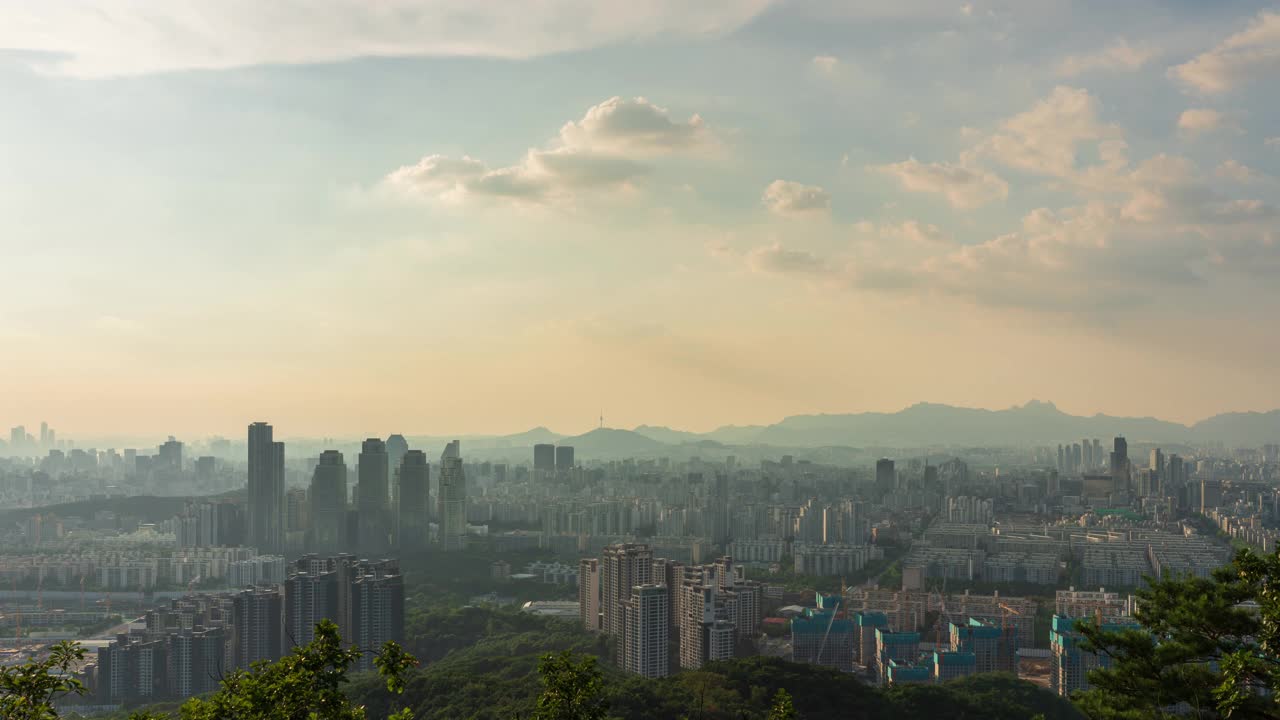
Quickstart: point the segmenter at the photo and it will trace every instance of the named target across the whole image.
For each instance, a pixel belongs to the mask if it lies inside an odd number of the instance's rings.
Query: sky
[[[1150,415],[1188,423],[1220,412],[1280,408],[1280,4],[1239,0],[794,2],[566,0],[506,3],[333,0],[0,0],[0,425],[49,423],[67,433],[239,434],[250,420],[270,420],[287,435],[514,432],[541,425],[563,432],[649,423],[693,430],[775,421],[792,413],[893,411],[922,400],[996,409],[1043,398],[1074,414]]]

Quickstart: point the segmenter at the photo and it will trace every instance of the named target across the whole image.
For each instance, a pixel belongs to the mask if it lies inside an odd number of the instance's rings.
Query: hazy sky
[[[607,425],[666,424],[691,429],[774,421],[789,413],[894,410],[920,400],[993,407],[1049,398],[1069,412],[1155,415],[1188,422],[1221,411],[1280,407],[1280,4],[1230,0],[789,2],[553,0],[531,3],[333,0],[0,0],[0,424],[49,422],[67,432],[239,433],[249,420],[270,419],[285,434],[508,432],[543,424],[566,433],[588,429],[603,409]]]

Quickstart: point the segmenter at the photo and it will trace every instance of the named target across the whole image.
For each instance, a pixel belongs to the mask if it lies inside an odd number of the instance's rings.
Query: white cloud
[[[1158,54],[1153,48],[1145,46],[1132,46],[1122,37],[1107,47],[1091,53],[1068,56],[1059,64],[1058,74],[1067,77],[1073,77],[1093,71],[1137,71]]]
[[[790,215],[824,213],[830,210],[830,195],[823,188],[780,179],[774,181],[767,186],[763,194],[762,201],[771,212],[782,215]]]
[[[1222,179],[1242,184],[1252,183],[1262,179],[1261,174],[1249,167],[1233,159],[1229,159],[1219,164],[1215,171],[1215,175]]]
[[[1038,174],[1061,178],[1072,178],[1082,169],[1076,166],[1080,144],[1088,142],[1096,143],[1103,166],[1123,165],[1126,161],[1122,130],[1116,125],[1104,123],[1099,119],[1100,104],[1094,96],[1082,89],[1059,86],[1046,98],[1027,111],[1016,115],[1003,122],[999,130],[976,148],[976,154],[991,156],[1006,166]]]
[[[904,243],[935,248],[952,241],[938,226],[912,219],[899,222],[887,221],[877,223],[865,220],[857,222],[852,226],[855,233],[876,242],[887,240],[896,245]]]
[[[1264,140],[1264,145],[1268,147],[1280,148],[1280,136],[1275,137],[1270,137]]]
[[[655,105],[643,98],[626,99],[615,96],[589,109],[580,121],[567,123],[560,131],[560,138],[565,146],[600,151],[627,153],[662,153],[693,148],[708,143],[711,137],[701,118],[695,114],[686,122],[672,120],[667,109]]]
[[[694,3],[660,0],[637,3],[624,0],[553,0],[521,4],[518,11],[503,3],[478,3],[467,0],[379,0],[329,0],[318,4],[309,0],[58,0],[0,2],[0,47],[56,54],[60,57],[45,64],[51,70],[81,76],[114,76],[188,69],[213,69],[254,65],[327,62],[367,56],[482,56],[522,58],[665,35],[701,36],[731,32],[760,13],[771,0],[710,0]]]
[[[814,56],[811,62],[812,66],[818,71],[824,74],[830,75],[834,73],[839,63],[838,57],[826,55]]]
[[[1184,134],[1192,137],[1202,134],[1219,131],[1241,132],[1239,126],[1222,112],[1209,108],[1191,108],[1180,114],[1177,124],[1178,130]]]
[[[963,209],[972,208],[1005,199],[1008,194],[1008,184],[1001,178],[979,168],[942,162],[938,163],[921,163],[913,157],[901,162],[868,167],[872,170],[895,177],[904,189],[910,191],[942,194],[953,207]]]
[[[1169,69],[1170,76],[1192,89],[1205,93],[1221,93],[1255,80],[1274,80],[1280,73],[1280,13],[1265,11],[1257,16],[1246,29],[1230,36],[1216,47],[1199,55],[1187,62]]]
[[[427,156],[414,165],[401,167],[387,176],[386,181],[389,187],[409,195],[427,197],[455,203],[477,198],[501,199],[521,204],[541,204],[569,199],[575,192],[608,190],[626,185],[647,172],[647,167],[624,157],[595,154],[570,148],[559,148],[554,150],[530,150],[520,164],[493,169],[469,157],[454,158],[438,155]]]
[[[401,195],[457,203],[475,199],[501,200],[516,204],[535,205],[566,202],[581,193],[597,193],[629,187],[651,169],[642,159],[671,153],[696,151],[712,142],[712,137],[696,114],[687,122],[672,121],[667,111],[641,98],[626,100],[614,97],[588,109],[581,120],[567,123],[547,149],[530,149],[518,164],[495,168],[468,156],[453,158],[436,154],[426,156],[413,165],[402,166],[386,176],[382,184]]]
[[[798,250],[786,248],[780,242],[771,245],[758,247],[748,252],[745,257],[748,267],[757,272],[773,274],[794,274],[817,275],[828,273],[830,268],[825,260],[806,250]]]

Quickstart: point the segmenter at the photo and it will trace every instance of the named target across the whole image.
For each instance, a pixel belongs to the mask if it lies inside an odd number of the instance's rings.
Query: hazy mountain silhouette
[[[1280,410],[1274,410],[1265,413],[1253,412],[1237,412],[1220,414],[1199,422],[1192,426],[1191,430],[1197,440],[1220,442],[1235,445],[1260,445],[1268,443],[1280,443]]]
[[[1223,413],[1190,426],[1151,417],[1077,416],[1062,412],[1052,402],[1034,401],[998,411],[921,402],[894,413],[811,414],[790,416],[773,425],[725,426],[703,434],[663,426],[641,425],[632,430],[601,428],[569,438],[542,427],[506,436],[474,436],[464,439],[464,448],[509,449],[528,448],[537,443],[574,445],[580,458],[660,456],[676,448],[763,445],[785,448],[842,447],[846,448],[893,447],[1053,445],[1097,437],[1109,451],[1112,437],[1123,435],[1132,443],[1155,442],[1168,444],[1218,442],[1236,446],[1256,446],[1280,441],[1280,411]]]
[[[660,452],[669,445],[642,434],[629,430],[606,428],[599,428],[578,436],[561,438],[557,444],[573,446],[577,455],[585,457],[616,456],[642,456]]]
[[[665,444],[680,444],[688,442],[696,442],[703,440],[705,436],[697,433],[673,429],[663,426],[640,425],[634,428],[633,432]]]
[[[990,445],[1068,442],[1086,437],[1102,439],[1107,446],[1114,435],[1124,435],[1132,441],[1187,441],[1195,434],[1185,425],[1152,418],[1130,418],[1095,415],[1091,417],[1075,416],[1062,412],[1052,402],[1033,401],[1004,410],[976,409],[929,403],[919,403],[896,413],[875,413],[800,415],[788,417],[778,423],[746,433],[736,427],[730,432],[714,431],[707,436],[725,442],[751,443],[785,446],[839,446]]]

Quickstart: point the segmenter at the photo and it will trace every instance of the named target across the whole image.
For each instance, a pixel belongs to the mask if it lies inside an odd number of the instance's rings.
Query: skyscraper
[[[466,549],[466,486],[459,440],[454,440],[448,444],[442,454],[438,495],[439,511],[439,536],[442,549],[448,551],[456,551]]]
[[[602,629],[608,634],[616,638],[620,659],[624,657],[625,635],[623,605],[631,597],[632,588],[638,585],[647,585],[653,582],[653,553],[649,545],[637,543],[626,543],[606,546],[601,561],[601,593]]]
[[[407,442],[403,435],[399,434],[392,434],[386,439],[385,446],[389,461],[389,467],[393,469],[398,469],[405,454],[410,450]]]
[[[598,632],[601,628],[600,608],[601,604],[601,576],[598,558],[585,558],[580,560],[579,571],[579,583],[578,587],[580,620],[584,629],[591,632]]]
[[[183,444],[170,435],[167,441],[159,446],[158,451],[158,461],[160,466],[167,470],[174,472],[181,472],[183,465]]]
[[[425,453],[419,450],[409,450],[404,454],[398,470],[399,484],[399,493],[397,539],[401,550],[419,550],[425,547],[428,541],[429,525],[428,499],[429,495],[429,467]]]
[[[386,441],[386,449],[388,457],[388,465],[390,480],[390,508],[394,515],[398,509],[400,484],[398,475],[403,457],[409,449],[406,439],[400,434],[391,434]]]
[[[313,550],[324,553],[335,553],[349,550],[349,541],[345,533],[348,505],[348,486],[347,469],[342,454],[335,450],[325,450],[321,455],[314,471],[310,489],[311,517],[311,530],[310,545]]]
[[[387,641],[404,642],[404,589],[398,566],[395,560],[360,564],[351,588],[350,598],[351,630],[352,646],[364,651],[354,669],[362,671],[373,670],[376,655]]]
[[[241,591],[233,597],[233,626],[235,630],[233,641],[234,665],[238,668],[248,668],[255,662],[262,660],[275,661],[284,655],[285,646],[284,633],[283,598],[279,590],[274,588],[253,588]]]
[[[550,444],[534,444],[534,470],[550,471],[555,469],[556,461],[556,449],[554,445]]]
[[[371,438],[363,441],[358,466],[357,506],[358,514],[358,547],[361,553],[383,556],[389,549],[392,526],[389,510],[388,479],[388,455],[386,445],[381,439]]]
[[[1115,489],[1122,492],[1129,490],[1129,464],[1126,439],[1122,436],[1116,436],[1113,442],[1113,451],[1110,456],[1110,471]]]
[[[624,652],[622,665],[624,670],[648,678],[665,677],[669,672],[669,600],[667,586],[659,584],[644,584],[633,587],[629,596],[623,605],[625,632]]]
[[[336,572],[329,568],[313,567],[307,561],[311,556],[307,556],[298,562],[299,570],[290,575],[285,584],[285,630],[287,642],[293,646],[302,646],[315,639],[315,627],[321,620],[328,619],[338,622],[338,577]]]
[[[555,468],[559,471],[572,469],[575,464],[575,451],[573,446],[568,446],[563,445],[555,447]]]
[[[247,490],[248,536],[249,543],[263,553],[277,553],[284,550],[284,444],[273,441],[273,427],[265,422],[255,422],[248,427],[248,486]]]
[[[876,462],[876,472],[875,487],[878,492],[883,493],[888,493],[894,490],[896,483],[895,463],[892,459],[882,458]]]

